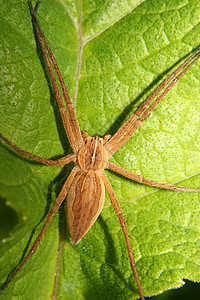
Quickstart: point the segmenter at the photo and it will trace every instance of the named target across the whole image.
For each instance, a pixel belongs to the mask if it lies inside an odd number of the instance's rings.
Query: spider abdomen
[[[66,204],[67,208],[67,215],[69,232],[71,237],[71,241],[75,244],[79,242],[88,231],[96,220],[99,215],[100,214],[104,204],[105,194],[105,189],[103,181],[99,173],[91,172],[79,171],[76,175],[68,193]]]

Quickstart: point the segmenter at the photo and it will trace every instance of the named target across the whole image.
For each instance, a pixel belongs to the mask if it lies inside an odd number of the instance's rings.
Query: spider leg
[[[36,17],[37,9],[38,11],[39,1],[36,5],[35,10],[30,0],[30,6],[33,20],[33,24],[35,28],[37,35],[43,54],[46,65],[48,69],[55,93],[56,99],[59,107],[65,130],[74,153],[76,153],[79,149],[84,143],[81,133],[76,115],[72,104],[70,100],[69,93],[67,89],[59,68],[54,55],[51,49],[41,28],[39,22]],[[62,96],[61,96],[57,82],[51,65],[50,58],[52,62],[56,73],[61,84],[62,92],[67,108],[64,105]],[[47,55],[46,48],[48,52]]]
[[[73,161],[75,162],[76,158],[77,157],[73,154],[70,154],[61,158],[57,160],[53,160],[45,159],[35,155],[31,154],[30,153],[20,149],[14,145],[3,136],[0,133],[0,138],[20,155],[34,160],[42,163],[46,165],[53,166],[60,166],[65,165]]]
[[[198,48],[191,56],[176,69],[173,73],[169,75],[166,79],[158,88],[139,108],[136,112],[132,114],[129,118],[113,136],[105,145],[106,149],[110,152],[108,158],[110,157],[130,139],[133,134],[150,115],[153,110],[160,102],[164,97],[172,88],[185,73],[200,57],[200,48]],[[157,98],[154,102],[154,100],[157,96]]]
[[[35,252],[41,240],[49,225],[58,209],[62,203],[65,199],[70,187],[77,172],[77,168],[75,167],[71,172],[69,176],[65,182],[60,193],[57,198],[53,206],[41,231],[35,241],[33,245],[29,251],[27,255],[19,266],[13,274],[6,283],[5,283],[0,292],[0,296],[1,295],[3,291],[9,284],[13,279],[19,272],[25,264],[32,256]]]
[[[137,270],[135,261],[129,238],[125,219],[122,212],[121,208],[117,199],[114,191],[110,183],[105,174],[104,172],[102,175],[103,180],[111,202],[114,209],[119,219],[120,223],[121,224],[125,239],[128,251],[129,257],[130,262],[138,288],[141,300],[143,300],[145,299],[143,293],[140,283]]]
[[[200,189],[188,188],[187,188],[180,186],[176,186],[168,184],[163,183],[159,183],[148,179],[146,179],[140,175],[134,173],[122,167],[112,163],[108,162],[107,167],[109,169],[125,177],[129,178],[133,180],[150,186],[162,188],[166,189],[171,190],[182,192],[200,192]]]

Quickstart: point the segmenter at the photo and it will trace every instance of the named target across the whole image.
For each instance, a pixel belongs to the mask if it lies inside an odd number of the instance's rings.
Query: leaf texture
[[[76,110],[81,129],[92,135],[114,134],[128,117],[185,58],[200,44],[199,0],[144,1],[100,1],[90,0],[74,1],[42,1],[38,11],[38,18],[57,60]],[[128,254],[120,224],[107,197],[102,213],[88,233],[78,245],[72,245],[67,232],[63,206],[52,222],[35,254],[4,292],[4,299],[49,299],[53,297],[59,299],[136,299],[138,295],[136,284],[129,263]],[[116,193],[125,216],[141,282],[145,296],[152,296],[184,284],[183,278],[195,281],[200,280],[200,196],[196,193],[179,193],[156,189],[135,183],[111,172],[105,171]],[[41,53],[35,42],[30,13],[26,1],[15,1],[3,0],[1,11],[1,111],[0,130],[3,135],[20,148],[45,158],[58,158],[71,152],[61,121],[52,88],[45,70]],[[186,187],[200,187],[200,60],[184,76],[125,145],[110,160],[144,177],[160,182],[177,183]],[[0,277],[2,284],[18,265],[32,245],[72,166],[65,168],[44,166],[20,157],[3,144],[1,148],[0,187],[2,202],[9,206],[7,222],[2,228],[3,241],[0,248]],[[12,221],[13,211],[17,214],[14,227],[10,229]]]

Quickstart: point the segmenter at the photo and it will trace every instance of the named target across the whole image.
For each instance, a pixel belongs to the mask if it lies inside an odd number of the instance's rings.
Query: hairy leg
[[[46,65],[48,69],[51,80],[54,90],[57,102],[59,107],[65,130],[74,153],[76,153],[79,149],[84,143],[81,133],[76,115],[72,104],[70,100],[69,94],[57,63],[49,45],[36,17],[37,9],[38,11],[39,1],[36,5],[35,9],[33,8],[31,0],[30,2],[30,6],[32,14],[33,22],[36,32],[43,54]],[[63,96],[67,106],[67,110],[64,105],[63,101],[51,64],[50,60],[52,61],[54,68],[60,82]],[[46,51],[47,48],[48,54]]]
[[[9,284],[18,273],[25,264],[32,256],[35,252],[42,238],[54,216],[60,206],[65,199],[70,187],[77,172],[76,166],[72,171],[67,179],[64,184],[61,191],[54,204],[51,210],[43,227],[41,231],[35,241],[29,252],[22,262],[13,274],[6,283],[5,283],[0,292],[0,296],[1,295],[3,291]]]
[[[110,183],[105,174],[104,172],[102,175],[103,180],[111,202],[114,209],[119,219],[120,223],[121,224],[125,239],[128,251],[129,257],[130,262],[138,288],[141,299],[142,300],[144,300],[144,297],[142,289],[140,283],[138,275],[135,261],[132,250],[128,234],[128,231],[126,226],[126,222],[124,217],[120,206],[118,202],[114,191]]]
[[[165,80],[158,88],[139,108],[136,112],[132,114],[129,118],[113,136],[105,145],[106,149],[109,151],[110,155],[108,158],[110,157],[130,139],[133,134],[150,115],[153,110],[160,102],[164,97],[172,88],[185,73],[200,57],[200,47],[194,53],[171,74]],[[157,96],[157,98],[154,102],[154,100]],[[160,94],[161,90],[163,92]]]
[[[20,149],[14,145],[3,136],[0,133],[0,138],[13,149],[20,155],[25,157],[42,163],[46,165],[53,166],[60,166],[65,165],[73,161],[75,162],[76,156],[73,154],[68,155],[61,158],[57,160],[53,160],[45,159],[35,155],[31,154],[30,153]]]
[[[150,186],[172,190],[182,192],[200,192],[200,189],[188,188],[184,188],[186,187],[172,185],[170,184],[160,183],[147,179],[146,179],[140,175],[134,173],[122,167],[112,163],[108,162],[107,167],[109,169],[119,174],[138,182],[143,183]]]

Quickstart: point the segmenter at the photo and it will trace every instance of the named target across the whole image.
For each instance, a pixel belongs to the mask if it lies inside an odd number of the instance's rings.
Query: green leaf
[[[142,1],[63,1],[42,1],[38,11],[38,18],[57,60],[77,112],[80,127],[92,135],[113,134],[153,91],[199,44],[199,13],[200,5],[198,0]],[[107,196],[102,213],[91,229],[78,245],[71,245],[64,220],[64,205],[53,220],[35,253],[3,293],[3,299],[50,299],[53,295],[65,299],[136,299],[138,295],[137,287],[129,263],[128,255],[121,227]],[[137,265],[140,280],[145,296],[151,296],[184,284],[183,278],[193,281],[199,281],[200,263],[200,196],[196,193],[179,193],[151,188],[128,180],[116,174],[106,171],[124,213]],[[2,75],[1,90],[1,109],[0,132],[18,147],[41,157],[58,158],[71,152],[62,124],[53,92],[43,68],[43,58],[36,46],[29,9],[26,1],[14,1],[4,0],[1,7],[1,70]],[[199,188],[200,174],[200,88],[200,61],[198,61],[175,86],[126,144],[110,160],[146,178],[159,182],[177,183],[186,187]],[[19,156],[3,144],[1,151],[0,194],[11,210],[7,217],[9,224],[2,228],[4,238],[0,248],[0,276],[2,284],[6,281],[31,247],[72,166],[65,168],[43,166]],[[16,225],[11,229],[13,210],[17,213]]]

